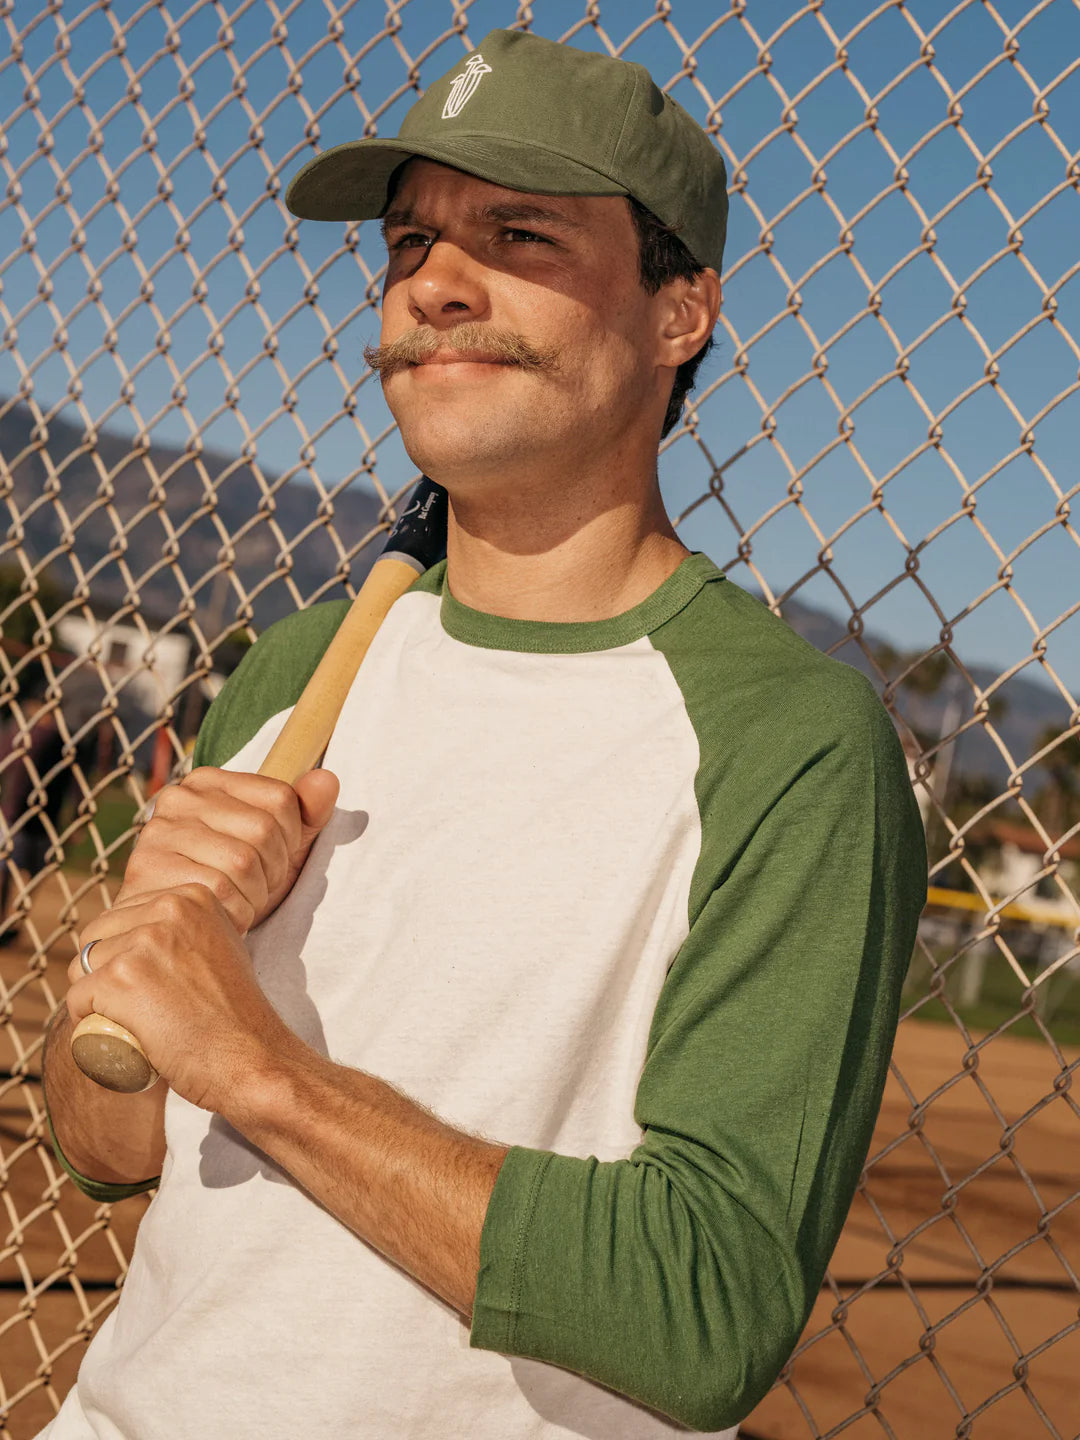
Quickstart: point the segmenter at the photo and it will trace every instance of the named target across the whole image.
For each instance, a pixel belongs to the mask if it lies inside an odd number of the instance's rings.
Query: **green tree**
[[[1080,822],[1080,735],[1063,733],[1052,725],[1045,728],[1038,737],[1035,748],[1037,752],[1051,745],[1055,746],[1041,761],[1041,767],[1050,779],[1036,794],[1035,807],[1051,836],[1059,836]]]
[[[57,582],[46,571],[29,578],[19,564],[9,561],[0,565],[0,638],[25,646],[31,645],[39,625],[32,602],[35,598],[47,617],[57,610],[66,597]]]

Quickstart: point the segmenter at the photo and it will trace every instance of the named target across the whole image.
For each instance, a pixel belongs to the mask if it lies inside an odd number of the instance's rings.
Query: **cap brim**
[[[629,191],[606,176],[567,157],[537,146],[490,135],[456,135],[450,143],[375,138],[346,142],[330,149],[308,162],[291,180],[285,195],[286,207],[299,218],[326,221],[370,220],[383,214],[388,204],[390,182],[397,168],[412,156],[433,160],[503,187],[538,194],[625,196]]]

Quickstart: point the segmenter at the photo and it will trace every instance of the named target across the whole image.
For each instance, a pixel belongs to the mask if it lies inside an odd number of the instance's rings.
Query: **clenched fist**
[[[241,936],[268,916],[286,896],[298,876],[311,845],[332,814],[339,786],[332,772],[313,769],[293,786],[264,776],[200,766],[182,781],[159,792],[153,815],[142,830],[127,867],[117,903],[143,893],[193,883],[203,885],[215,897]]]
[[[90,955],[91,975],[84,975],[77,958],[69,968],[68,1010],[74,1024],[92,1011],[104,1014],[137,1035],[152,1066],[174,1091],[198,1106],[227,1114],[270,1063],[302,1045],[273,1009],[256,980],[248,952],[230,917],[205,885],[195,883],[128,896],[96,919],[80,936],[83,943],[94,941]]]
[[[297,878],[314,839],[332,815],[339,787],[335,775],[318,769],[302,777],[295,787],[267,777],[203,767],[162,793],[134,848],[115,905],[80,934],[81,945],[94,940],[89,977],[83,974],[78,958],[69,966],[68,1012],[75,1023],[92,1011],[103,1014],[138,1036],[152,1066],[171,1088],[196,1104],[220,1110],[263,1058],[299,1042],[284,1026],[257,985],[243,936],[279,905]]]

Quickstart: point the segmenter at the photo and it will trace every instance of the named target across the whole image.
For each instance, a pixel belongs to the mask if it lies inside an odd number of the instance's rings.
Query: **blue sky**
[[[919,0],[877,14],[868,0],[822,0],[820,19],[789,0],[747,0],[742,20],[725,4],[672,0],[666,27],[651,0],[594,5],[607,38],[638,60],[665,86],[681,73],[684,47],[694,46],[695,77],[679,77],[671,91],[701,122],[719,102],[719,139],[734,181],[726,256],[724,321],[699,385],[698,441],[686,434],[664,449],[660,472],[671,513],[689,511],[721,468],[724,503],[750,537],[749,559],[776,595],[810,574],[796,595],[842,617],[903,576],[867,613],[864,623],[906,649],[935,644],[941,624],[918,579],[951,619],[996,584],[1004,557],[1046,527],[1012,562],[1011,582],[958,621],[954,645],[962,660],[1008,668],[1032,653],[1033,637],[1080,597],[1080,549],[1061,520],[1060,497],[1077,484],[1078,370],[1080,263],[1080,69],[1054,84],[1080,53],[1080,6],[1053,0],[1025,26],[1022,0],[947,5]],[[362,380],[362,346],[377,335],[377,277],[382,261],[377,227],[306,224],[295,230],[266,188],[269,175],[285,180],[315,151],[305,129],[314,114],[322,147],[362,134],[361,102],[389,135],[414,97],[407,66],[418,62],[421,84],[440,75],[466,51],[446,0],[398,4],[395,38],[381,4],[341,4],[339,33],[325,2],[174,5],[176,55],[159,5],[63,5],[68,54],[57,53],[58,23],[33,0],[15,0],[13,16],[39,112],[26,104],[27,75],[10,61],[0,67],[7,144],[5,181],[21,186],[21,205],[0,206],[0,280],[9,343],[0,350],[0,394],[12,394],[31,366],[35,398],[46,408],[61,403],[77,368],[86,410],[124,432],[148,425],[157,440],[185,443],[194,423],[207,444],[232,453],[249,440],[259,464],[333,487],[373,466],[388,490],[412,474],[376,385]],[[726,565],[740,553],[734,523],[711,496],[680,524],[683,541]],[[1074,692],[1080,684],[1080,616],[1049,635],[1045,654]],[[535,0],[531,28],[558,39],[585,17],[583,0]],[[471,43],[517,18],[517,5],[477,0],[464,13]],[[997,388],[981,384],[991,355],[1045,312],[1044,291],[1053,291],[1052,312],[997,358]],[[50,304],[37,293],[42,273],[22,244],[27,216],[53,288]],[[95,279],[116,333],[114,354],[102,347],[110,324],[86,289]],[[950,317],[907,355],[907,382],[897,373],[897,346],[910,347],[944,316]],[[600,50],[604,38],[587,23],[571,43]],[[1033,449],[990,474],[1031,429]],[[914,574],[905,574],[906,549],[929,538]],[[52,130],[52,157],[40,151],[41,116]],[[863,511],[820,562],[822,543]],[[926,445],[930,423],[941,416],[941,449]],[[81,218],[83,251],[72,251],[73,209]],[[740,563],[731,577],[753,589],[758,578]],[[933,256],[919,251],[926,221],[934,230]],[[268,322],[277,329],[277,357],[264,353]],[[174,402],[181,371],[190,423]],[[894,189],[897,163],[906,169],[907,195]],[[57,199],[58,173],[71,190],[68,205]],[[843,413],[855,444],[837,442]],[[98,155],[87,149],[95,123],[102,133]],[[825,196],[811,186],[824,159]],[[825,24],[846,48],[845,71]],[[794,100],[794,133],[779,128]],[[169,356],[154,351],[164,324]],[[1020,26],[1011,49],[1001,27]],[[125,54],[109,53],[120,28]],[[799,315],[783,313],[796,290]],[[322,351],[333,330],[338,354]]]

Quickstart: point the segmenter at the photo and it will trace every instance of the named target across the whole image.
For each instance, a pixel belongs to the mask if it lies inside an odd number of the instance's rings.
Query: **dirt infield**
[[[0,1399],[0,1437],[28,1440],[50,1419],[72,1383],[88,1338],[115,1300],[118,1280],[147,1201],[141,1197],[111,1209],[94,1204],[63,1177],[48,1146],[33,1141],[41,1116],[40,1051],[27,1064],[28,1077],[20,1082],[0,1081]],[[31,948],[25,939],[0,952],[0,989],[6,1023],[0,1026],[0,1074],[11,1073],[40,1034],[49,1014],[48,991],[59,997],[66,987],[65,971],[72,954],[72,942],[61,935],[59,922],[65,897],[55,877],[35,892],[32,920],[41,940],[54,937],[43,974],[30,974]],[[87,923],[100,903],[92,893],[79,907],[79,921]]]
[[[963,1415],[988,1406],[970,1425],[971,1440],[1073,1440],[1080,1432],[1080,1328],[1035,1355],[1038,1348],[1078,1321],[1080,1291],[1060,1259],[1080,1273],[1080,1120],[1063,1093],[1015,1130],[1010,1153],[1002,1148],[1003,1128],[971,1074],[963,1074],[964,1042],[951,1026],[908,1022],[898,1032],[894,1063],[918,1103],[954,1075],[963,1077],[929,1106],[918,1129],[909,1128],[912,1105],[897,1079],[890,1076],[870,1155],[906,1138],[870,1168],[865,1192],[857,1196],[830,1268],[839,1293],[822,1292],[804,1337],[821,1336],[792,1366],[791,1388],[776,1388],[746,1423],[746,1435],[768,1440],[810,1440],[863,1408],[875,1382],[880,1388],[876,1409],[842,1431],[847,1440],[941,1440],[955,1436]],[[1052,1091],[1061,1070],[1045,1043],[1002,1036],[980,1051],[977,1075],[1010,1127]],[[902,1248],[901,1263],[874,1289],[859,1295],[860,1284],[889,1270],[890,1248],[922,1225],[921,1233]],[[1030,1241],[999,1269],[981,1294],[974,1288],[983,1269],[1026,1240]],[[1021,1355],[1029,1356],[1026,1387],[1010,1389]],[[800,1411],[799,1396],[817,1423],[813,1429]],[[1040,1231],[1040,1216],[1061,1208]],[[1055,1428],[1043,1423],[1029,1393]],[[1074,1049],[1064,1057],[1071,1066],[1080,1056]],[[1037,1197],[1009,1155],[1024,1168]]]
[[[960,1077],[909,1124],[913,1103],[895,1076],[890,1079],[872,1147],[868,1184],[857,1197],[831,1268],[837,1290],[823,1292],[805,1335],[814,1341],[793,1365],[789,1383],[774,1390],[747,1422],[743,1434],[763,1440],[811,1440],[868,1408],[841,1432],[846,1440],[945,1440],[956,1435],[963,1413],[978,1412],[966,1434],[974,1440],[1075,1440],[1080,1433],[1080,1327],[1050,1345],[1051,1338],[1077,1324],[1080,1291],[1067,1271],[1080,1272],[1080,1121],[1065,1092],[1010,1132],[1053,1089],[1062,1069],[1045,1043],[1001,1037],[980,1050],[977,1072],[964,1072],[964,1043],[952,1027],[908,1022],[897,1037],[896,1065],[917,1106],[954,1076]],[[141,1197],[111,1209],[95,1205],[61,1178],[49,1151],[33,1142],[34,1123],[42,1114],[35,1056],[23,1081],[4,1083],[0,1109],[0,1408],[0,1437],[30,1440],[49,1419],[72,1382],[87,1339],[115,1299],[117,1279],[147,1201]],[[41,978],[60,996],[72,944],[60,938],[51,946],[43,977],[26,978],[30,949],[22,943],[0,952],[0,977],[7,1024],[0,1027],[1,1069],[9,1072],[40,1031],[49,1009]],[[54,928],[62,899],[54,881],[35,899],[34,920],[43,936]],[[980,1292],[974,1287],[983,1269],[1019,1247]],[[867,1292],[859,1289],[879,1274],[886,1278]],[[890,1250],[919,1228],[899,1249],[890,1267]],[[79,910],[85,924],[92,901]]]

